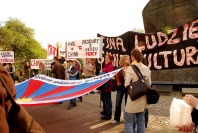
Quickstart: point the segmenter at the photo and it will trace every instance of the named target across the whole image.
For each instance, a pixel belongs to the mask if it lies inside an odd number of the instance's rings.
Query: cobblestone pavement
[[[69,110],[67,108],[68,102],[64,102],[63,104],[54,104],[52,105],[25,107],[30,114],[37,120],[47,133],[122,133],[124,128],[123,116],[124,106],[122,104],[122,113],[121,122],[117,124],[110,124],[111,120],[109,121],[104,121],[100,119],[101,115],[100,114],[101,109],[100,106],[100,94],[91,94],[83,96],[83,102],[78,102],[76,107]],[[178,133],[177,129],[174,128],[169,125],[169,110],[171,102],[173,97],[178,98],[182,98],[181,92],[177,92],[173,91],[170,95],[161,95],[160,99],[158,103],[149,107],[149,119],[148,128],[146,129],[146,133]],[[115,100],[116,92],[112,92],[113,111],[113,115],[115,111]]]

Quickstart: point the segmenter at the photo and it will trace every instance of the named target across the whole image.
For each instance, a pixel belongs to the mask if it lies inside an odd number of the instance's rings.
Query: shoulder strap
[[[137,75],[139,79],[144,81],[150,89],[152,89],[148,83],[147,82],[145,78],[140,71],[140,69],[135,65],[131,65],[131,66]]]
[[[135,65],[131,65],[131,66],[138,77],[139,79],[143,79],[144,78],[141,72],[140,73],[140,69]]]

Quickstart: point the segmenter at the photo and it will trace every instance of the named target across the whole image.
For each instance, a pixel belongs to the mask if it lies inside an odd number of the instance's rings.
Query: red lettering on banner
[[[115,66],[118,66],[119,64],[119,60],[118,56],[120,55],[117,54],[113,54],[113,57],[114,61],[113,61]]]
[[[12,59],[3,58],[5,59],[0,59],[0,63],[14,63],[14,60]]]
[[[137,50],[141,51],[145,50],[145,46],[140,46],[139,48],[138,43],[138,35],[135,35],[135,49],[139,49]]]
[[[122,38],[119,38],[119,36],[116,40],[116,46],[118,51],[119,49],[119,44],[121,47],[123,52],[124,52],[127,50],[124,48],[124,44]]]
[[[189,30],[189,38],[194,39],[198,38],[198,33],[194,33],[192,32],[197,32],[198,30],[198,25],[197,27],[193,27],[194,25],[194,24],[198,23],[198,19],[196,20],[192,22],[191,22]]]
[[[107,38],[107,44],[106,48],[111,49],[113,48],[115,51],[116,48],[114,38]]]
[[[186,61],[188,66],[189,64],[190,66],[190,62],[192,62],[194,64],[198,64],[198,55],[196,60],[195,60],[191,57],[194,56],[196,53],[197,55],[197,51],[196,47],[191,46],[186,48],[186,53],[187,61]]]
[[[188,24],[184,24],[183,27],[184,27],[183,36],[183,41],[187,40],[188,38],[187,37],[187,33],[189,26]]]
[[[158,46],[162,46],[166,43],[168,39],[167,35],[163,34],[165,33],[159,32],[157,34],[159,42]],[[164,41],[162,41],[162,36],[164,39]]]
[[[172,54],[172,51],[163,51],[158,53],[160,54],[158,55],[164,55],[164,67],[168,68],[168,54]]]
[[[86,52],[86,56],[96,56],[97,52]]]
[[[150,68],[152,64],[152,53],[148,55],[148,67]],[[145,60],[146,59],[146,55],[144,55]]]
[[[124,46],[124,44],[122,38],[119,37],[115,39],[113,38],[107,38],[106,41],[106,45],[107,43],[106,48],[109,49],[119,50],[119,46],[121,46],[122,51],[125,52],[126,50]],[[101,39],[106,39],[104,37]]]
[[[147,36],[145,36],[147,48],[149,49],[153,49],[157,44],[157,43],[156,39],[154,35],[151,35],[151,38],[153,43],[150,45],[149,41],[149,37]]]
[[[189,46],[188,48],[187,46],[185,50],[183,49],[180,50],[181,57],[181,58],[178,62],[178,57],[180,57],[178,54],[178,50],[174,50],[173,52],[171,51],[163,51],[158,53],[160,54],[156,53],[151,53],[146,56],[146,54],[144,54],[144,57],[147,58],[148,65],[149,69],[152,65],[156,68],[154,69],[162,69],[162,66],[166,68],[169,68],[169,62],[170,58],[168,58],[168,55],[173,55],[173,59],[172,59],[175,64],[175,65],[179,66],[183,66],[186,61],[187,66],[188,65],[191,65],[191,63],[194,64],[198,64],[198,56],[196,56],[197,52],[197,51],[196,47],[193,46]],[[158,63],[159,59],[158,61],[158,56],[163,56],[164,62],[164,64],[160,64],[160,66]]]
[[[174,63],[178,66],[183,66],[185,61],[185,53],[184,49],[179,50],[181,51],[181,59],[182,60],[178,61],[177,56],[177,50],[175,50],[173,51]]]
[[[178,31],[178,28],[170,30],[168,30],[169,35],[171,33],[172,33],[172,37],[168,40],[167,44],[174,44],[179,43],[181,39],[180,38],[172,39],[177,35]]]
[[[39,60],[31,60],[31,66],[38,66],[40,62]]]
[[[155,53],[153,57],[154,65],[155,68],[158,69],[162,69],[162,66],[159,66],[157,63],[157,53]]]
[[[47,51],[49,57],[51,55],[57,56],[57,47],[53,46],[49,44],[48,45],[48,53]]]

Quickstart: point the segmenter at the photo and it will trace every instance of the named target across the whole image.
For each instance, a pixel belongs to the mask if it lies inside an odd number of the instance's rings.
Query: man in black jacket
[[[60,62],[57,56],[55,56],[54,59],[54,64],[52,66],[52,77],[57,79],[61,79],[64,80],[65,78],[65,74],[64,67]],[[59,104],[62,104],[64,102],[59,102]]]

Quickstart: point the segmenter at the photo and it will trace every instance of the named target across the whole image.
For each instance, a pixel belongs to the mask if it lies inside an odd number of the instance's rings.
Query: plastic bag
[[[177,126],[188,125],[192,123],[191,113],[192,111],[192,107],[190,106],[182,100],[180,99],[173,98],[170,108],[170,125],[175,127]]]

